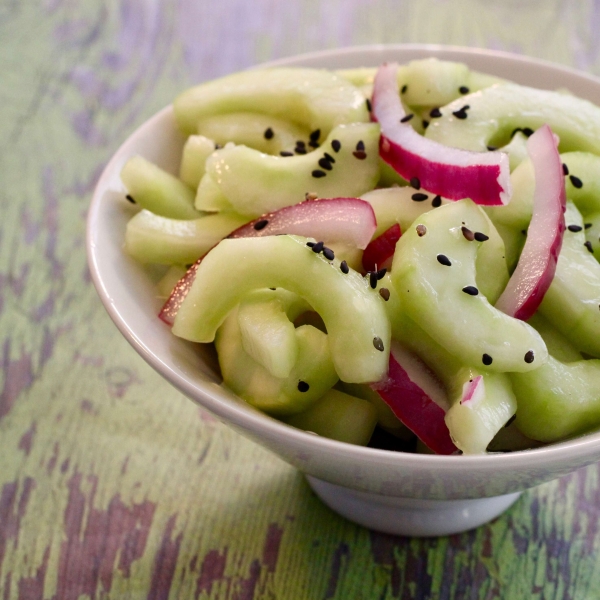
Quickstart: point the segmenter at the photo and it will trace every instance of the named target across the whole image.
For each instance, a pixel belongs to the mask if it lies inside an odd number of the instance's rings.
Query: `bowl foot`
[[[324,503],[337,513],[354,522],[371,529],[391,534],[415,537],[430,537],[454,534],[475,528],[498,516],[512,505],[519,497],[521,492],[488,498],[452,500],[428,500],[387,496],[355,490],[323,481],[312,476],[306,475],[309,485]]]

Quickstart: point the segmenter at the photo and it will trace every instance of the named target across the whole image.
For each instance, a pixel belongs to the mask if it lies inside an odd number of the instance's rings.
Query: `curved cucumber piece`
[[[588,248],[591,247],[596,260],[600,261],[600,212],[597,212],[586,215],[584,221],[584,229],[587,243],[589,241]]]
[[[156,215],[143,209],[128,221],[125,236],[125,245],[127,252],[139,262],[178,265],[193,263],[230,233],[248,221],[246,218],[234,213],[222,213],[204,216],[193,220],[178,220]]]
[[[176,219],[197,219],[200,215],[194,208],[194,193],[192,189],[177,178],[140,156],[135,156],[126,163],[121,172],[121,178],[130,195],[138,205],[158,215]]]
[[[515,422],[520,431],[530,438],[545,442],[554,442],[592,430],[600,425],[600,360],[583,360],[569,364],[565,364],[550,356],[548,362],[538,369],[528,373],[514,373],[510,375],[518,401],[517,418]]]
[[[432,338],[467,365],[477,365],[485,371],[529,371],[546,361],[547,350],[539,334],[525,323],[504,314],[494,308],[483,293],[472,295],[462,290],[471,286],[486,289],[476,277],[476,263],[481,252],[489,252],[488,241],[467,241],[461,229],[463,225],[473,232],[480,232],[492,238],[495,230],[483,212],[469,200],[462,200],[422,215],[417,221],[427,229],[424,235],[417,235],[417,222],[399,239],[392,267],[392,280],[409,317],[429,332]],[[477,274],[486,275],[486,285],[494,286],[493,277],[508,280],[503,254],[492,263],[493,254],[479,267]],[[534,361],[527,362],[533,352]]]
[[[559,360],[566,363],[578,361],[582,359],[581,354],[572,343],[543,317],[538,310],[527,322],[539,332],[547,347],[550,355]]]
[[[183,148],[182,157],[180,165],[179,178],[187,185],[196,190],[205,170],[205,165],[206,159],[216,150],[214,141],[202,135],[190,135]]]
[[[242,346],[248,355],[261,365],[275,377],[283,378],[288,377],[298,357],[298,345],[293,322],[295,318],[304,312],[311,310],[310,305],[300,297],[286,290],[260,290],[247,295],[238,308],[238,323],[240,330]]]
[[[524,160],[528,158],[527,146],[526,146],[528,137],[518,130],[512,137],[509,143],[499,149],[499,150],[508,154],[510,170],[512,171],[520,165]]]
[[[165,273],[157,283],[157,289],[159,298],[166,299],[170,296],[174,287],[187,272],[187,267],[180,265],[172,265]]]
[[[180,308],[174,322],[173,333],[190,341],[207,342],[213,341],[216,330],[228,314],[248,292],[261,288],[280,287],[296,293],[305,299],[322,318],[327,328],[333,361],[339,377],[345,381],[359,383],[379,381],[387,372],[391,332],[382,299],[376,291],[371,289],[366,279],[351,269],[346,275],[341,271],[338,260],[329,261],[321,254],[317,254],[306,245],[307,239],[295,236],[276,236],[274,237],[226,239],[208,253],[198,268],[195,280]]]
[[[328,341],[328,336],[310,325],[301,326],[294,331],[298,348],[297,360],[286,378],[276,378],[248,355],[242,347],[237,311],[233,311],[218,330],[215,341],[220,367],[225,385],[250,404],[261,410],[274,415],[288,415],[305,410],[337,382],[338,378],[332,362]]]
[[[213,212],[226,211],[234,211],[227,198],[223,193],[220,188],[208,174],[204,173],[198,185],[195,201],[195,208],[199,211]]]
[[[487,145],[502,146],[516,128],[528,128],[535,129],[547,123],[560,138],[560,151],[581,150],[600,154],[600,108],[585,100],[562,93],[531,88],[510,83],[489,87],[475,94],[470,94],[449,104],[442,109],[442,117],[432,121],[425,134],[429,138],[449,146],[478,151],[487,151]],[[462,109],[465,105],[469,106],[466,119],[456,118],[453,113]]]
[[[356,197],[375,187],[379,172],[379,125],[372,123],[356,123],[335,127],[321,147],[304,155],[289,157],[278,157],[265,154],[244,146],[226,147],[214,153],[206,162],[206,173],[237,212],[254,217],[303,201],[307,192],[315,193],[320,197]],[[206,206],[201,197],[201,181],[195,206]],[[335,139],[341,146],[337,152],[331,144]],[[326,154],[333,160],[328,160]]]
[[[352,84],[329,71],[303,68],[272,68],[238,73],[191,88],[177,97],[174,102],[174,112],[178,125],[183,132],[189,134],[196,133],[198,122],[207,116],[242,111],[261,113],[285,119],[293,114],[296,122],[303,125],[311,132],[320,129],[323,135],[329,133],[336,125],[355,122],[367,122],[369,118],[364,95]]]
[[[423,192],[417,192],[413,187],[391,187],[389,188],[376,189],[362,195],[360,198],[370,203],[376,216],[377,226],[373,239],[379,236],[390,227],[398,223],[402,232],[406,231],[417,217],[448,201],[437,196]]]
[[[591,213],[600,212],[600,157],[586,152],[569,152],[561,155],[561,158],[568,168],[569,174],[565,180],[567,198],[574,202],[580,212],[585,216]]]
[[[293,151],[298,141],[308,144],[310,140],[310,131],[287,120],[281,119],[268,115],[246,112],[236,112],[210,116],[202,119],[198,123],[198,133],[211,139],[218,144],[223,146],[229,142],[250,147],[262,152],[276,155],[283,151]]]
[[[367,445],[373,433],[377,420],[377,414],[375,409],[369,401],[344,393],[335,389],[331,389],[320,399],[305,411],[285,419],[286,423],[297,428],[312,432],[324,437],[356,445]]]
[[[565,232],[554,278],[538,310],[543,316],[580,350],[595,356],[600,356],[600,265],[585,245],[585,236],[583,219],[573,204],[568,201],[565,216],[567,228]],[[570,231],[569,226],[581,226],[581,231]]]

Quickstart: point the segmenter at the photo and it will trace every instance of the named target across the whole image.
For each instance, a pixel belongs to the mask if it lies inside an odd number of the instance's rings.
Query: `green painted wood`
[[[94,182],[115,148],[131,131],[186,86],[266,60],[319,49],[375,42],[424,42],[472,45],[526,53],[600,74],[600,1],[510,0],[500,3],[472,0],[282,2],[127,0],[91,3],[83,0],[8,1],[0,4],[0,314],[0,599],[75,598],[347,599],[436,598],[598,598],[600,587],[600,470],[596,465],[526,493],[507,514],[473,532],[432,540],[412,540],[372,533],[337,517],[316,499],[301,476],[292,468],[207,415],[161,380],[130,348],[107,317],[90,282],[84,255],[85,216]]]

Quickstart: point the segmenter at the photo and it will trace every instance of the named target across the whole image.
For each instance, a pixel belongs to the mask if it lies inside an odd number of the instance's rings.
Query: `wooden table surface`
[[[176,392],[136,355],[108,318],[89,279],[84,248],[85,220],[92,189],[107,159],[129,133],[186,86],[267,60],[309,51],[366,43],[435,42],[508,50],[559,62],[600,75],[600,0],[458,0],[339,0],[319,1],[169,0],[3,0],[0,4],[0,358],[0,598],[76,600],[81,598],[288,599],[490,598],[527,599],[600,598],[600,469],[596,465],[529,491],[503,516],[472,532],[436,539],[410,539],[372,533],[337,516],[318,501],[300,474],[268,452],[239,436]]]

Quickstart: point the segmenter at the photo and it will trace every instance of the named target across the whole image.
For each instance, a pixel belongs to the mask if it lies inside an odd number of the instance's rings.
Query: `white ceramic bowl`
[[[371,528],[397,534],[427,536],[448,534],[473,528],[495,517],[512,504],[522,490],[555,478],[600,459],[600,432],[538,449],[507,454],[476,456],[436,456],[399,453],[344,444],[291,428],[255,410],[222,387],[214,355],[209,349],[177,339],[156,316],[160,306],[150,274],[123,252],[125,225],[133,210],[125,201],[119,173],[128,157],[139,154],[175,173],[179,161],[183,139],[175,129],[171,108],[166,108],[142,125],[118,150],[104,171],[95,190],[88,220],[88,248],[90,269],[99,294],[107,310],[121,332],[144,359],[179,390],[243,434],[271,450],[306,474],[309,483],[326,504],[347,518]],[[475,69],[511,79],[519,83],[550,89],[565,87],[577,95],[600,104],[600,81],[581,73],[529,58],[491,51],[437,46],[405,45],[352,48],[304,55],[269,64],[335,68],[374,66],[393,60],[401,62],[429,56],[464,62]]]

